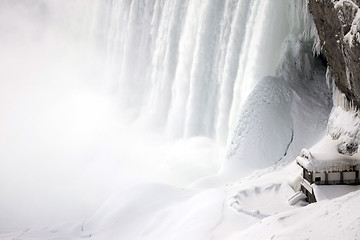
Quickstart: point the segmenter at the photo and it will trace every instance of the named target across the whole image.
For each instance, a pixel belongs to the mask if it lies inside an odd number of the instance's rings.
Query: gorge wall
[[[353,102],[358,108],[360,105],[360,34],[360,13],[359,8],[360,4],[360,0],[309,0],[308,5],[316,26],[322,47],[322,52],[325,54],[332,77],[339,90],[345,94],[347,99]]]

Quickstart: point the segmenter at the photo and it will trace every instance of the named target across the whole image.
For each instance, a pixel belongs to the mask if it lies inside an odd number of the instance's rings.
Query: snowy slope
[[[300,169],[292,163],[289,167],[266,174],[261,177],[250,179],[221,188],[195,192],[156,184],[139,186],[125,190],[116,195],[103,206],[94,217],[85,223],[66,224],[42,229],[26,229],[15,232],[7,233],[6,229],[1,230],[0,239],[87,239],[117,239],[121,238],[130,239],[189,239],[193,240],[206,239],[275,239],[358,239],[360,232],[359,220],[360,212],[355,206],[360,199],[359,191],[331,200],[325,200],[303,207],[289,205],[287,200],[294,192],[289,186],[287,177],[299,174]],[[161,198],[156,194],[161,194]]]
[[[347,240],[356,239],[360,239],[360,210],[356,207],[360,199],[360,190],[332,200],[329,200],[312,204],[304,208],[289,211],[278,214],[259,222],[247,230],[228,238],[228,240],[253,239],[342,239]]]
[[[277,212],[293,208],[288,205],[287,200],[293,192],[284,178],[285,174],[272,174],[263,177],[226,187],[196,192],[157,184],[138,185],[124,190],[110,198],[95,215],[84,223],[68,224],[49,228],[25,230],[0,235],[0,239],[10,239],[16,236],[19,239],[47,239],[51,238],[78,239],[89,237],[93,239],[116,239],[120,238],[131,239],[212,239],[223,239],[229,236],[236,230],[245,229],[264,218]]]

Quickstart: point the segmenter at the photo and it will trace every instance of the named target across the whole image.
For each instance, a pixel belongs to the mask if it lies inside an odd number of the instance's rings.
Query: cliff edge
[[[340,91],[344,93],[349,101],[353,101],[356,106],[360,108],[360,13],[359,8],[360,4],[360,0],[309,0],[308,5],[316,26],[322,47],[322,51],[325,55],[328,62],[328,66],[336,85]]]

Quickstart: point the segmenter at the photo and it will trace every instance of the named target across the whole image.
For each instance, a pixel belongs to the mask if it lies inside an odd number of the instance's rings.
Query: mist
[[[1,0],[0,5],[0,183],[0,228],[17,228],[49,225],[81,219],[91,216],[100,205],[114,192],[126,186],[142,182],[165,182],[180,186],[185,186],[198,178],[217,173],[224,151],[215,141],[205,137],[175,140],[164,137],[162,133],[149,127],[146,119],[134,119],[133,109],[127,108],[118,92],[112,89],[105,64],[103,47],[92,36],[96,22],[88,22],[100,2],[72,1],[46,1],[37,0],[27,1]]]

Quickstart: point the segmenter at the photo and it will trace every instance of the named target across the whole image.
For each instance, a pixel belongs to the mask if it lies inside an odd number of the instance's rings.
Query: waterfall
[[[260,78],[269,75],[275,75],[277,66],[281,58],[281,48],[286,37],[290,32],[301,34],[309,25],[305,1],[281,0],[139,0],[96,0],[92,1],[78,0],[65,3],[61,1],[32,0],[32,7],[24,3],[5,0],[4,6],[18,5],[31,13],[30,20],[35,20],[33,32],[45,38],[52,38],[42,41],[49,44],[51,51],[62,53],[62,48],[73,55],[81,55],[80,61],[87,61],[96,66],[97,75],[89,78],[116,95],[122,107],[129,111],[133,119],[147,124],[149,128],[175,139],[202,136],[214,139],[223,146],[228,143],[239,120],[242,105]],[[16,29],[18,20],[12,23]]]
[[[289,0],[269,0],[230,0],[226,1],[210,0],[109,0],[98,4],[97,29],[107,37],[98,39],[99,44],[105,51],[106,78],[110,87],[118,93],[123,104],[133,109],[136,117],[143,118],[154,127],[175,138],[198,136],[206,136],[217,140],[222,144],[226,144],[238,120],[241,105],[253,88],[258,79],[264,76],[274,74],[280,55],[281,44],[289,32],[288,20]]]

